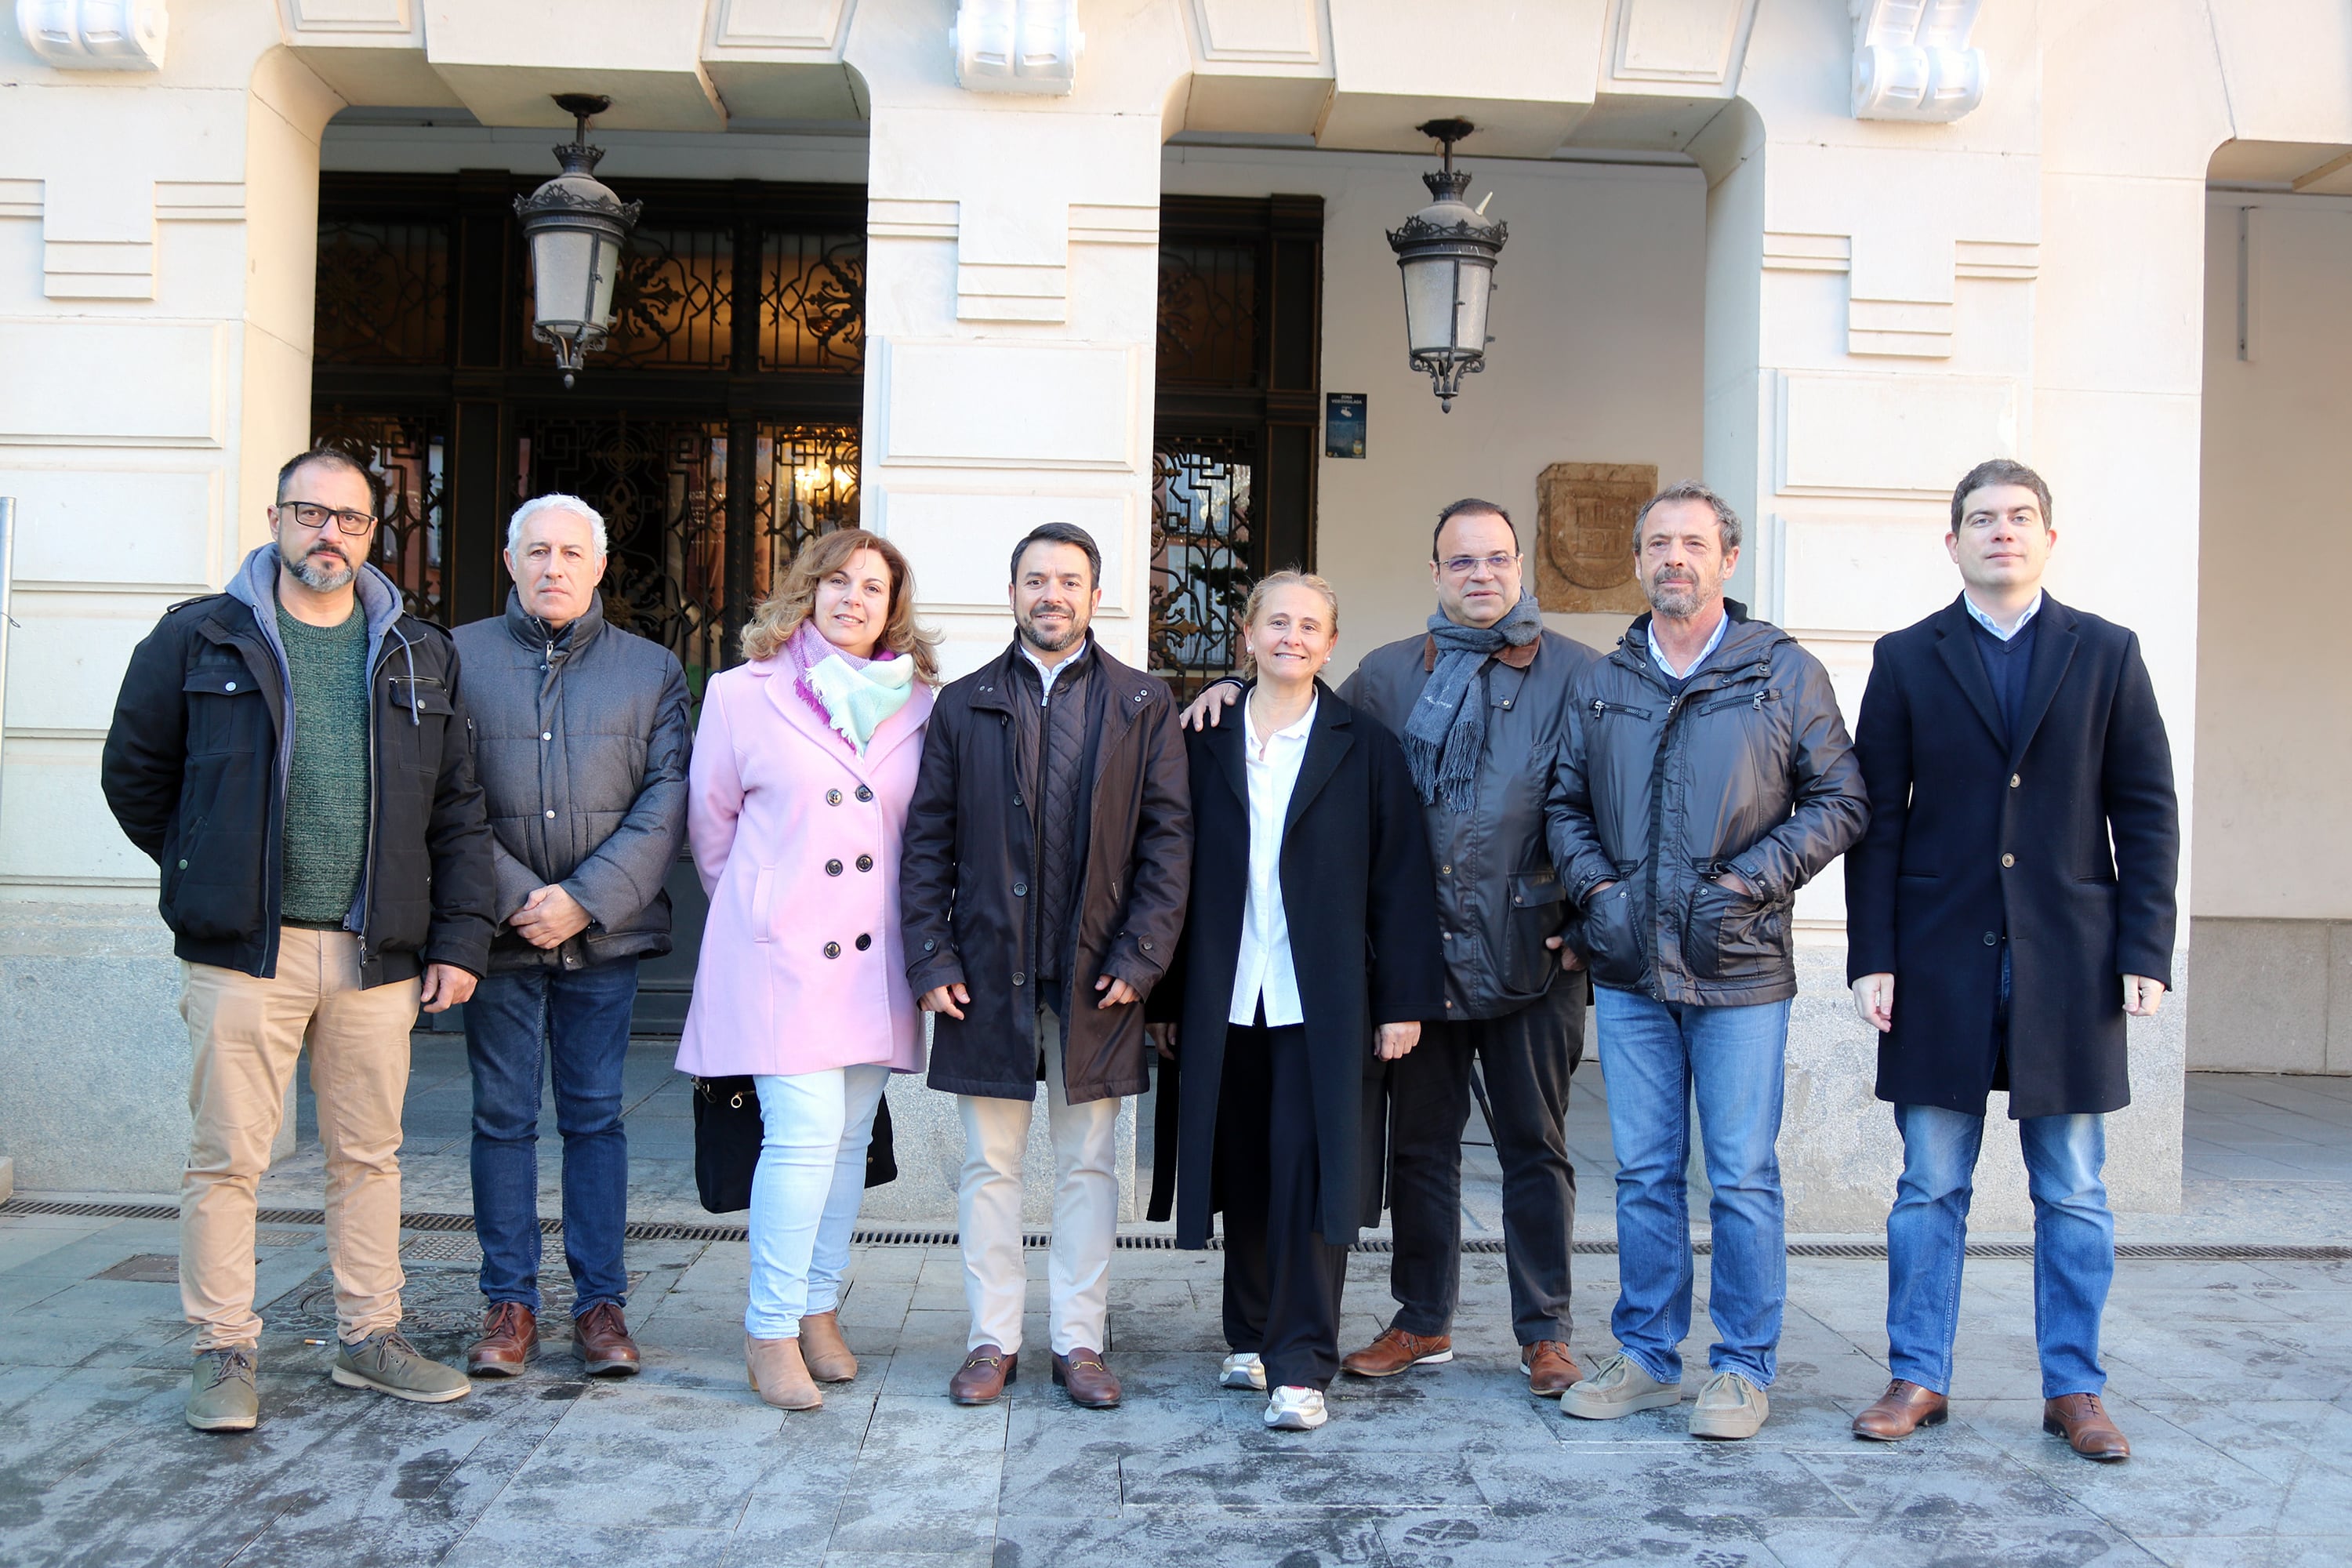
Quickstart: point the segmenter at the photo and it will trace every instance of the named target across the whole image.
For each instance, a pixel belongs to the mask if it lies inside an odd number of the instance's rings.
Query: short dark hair
[[[1081,527],[1068,522],[1054,521],[1036,526],[1015,545],[1010,563],[1010,580],[1017,582],[1020,576],[1022,558],[1033,543],[1046,542],[1075,546],[1083,551],[1089,563],[1090,588],[1100,586],[1101,553],[1091,535]]]
[[[1726,555],[1741,545],[1744,527],[1736,511],[1716,492],[1697,480],[1685,479],[1671,485],[1645,501],[1637,514],[1632,532],[1631,548],[1636,557],[1641,553],[1643,529],[1649,512],[1659,505],[1675,502],[1695,501],[1708,505],[1717,521],[1722,550]]]
[[[314,464],[346,469],[365,480],[369,490],[371,514],[382,518],[385,498],[383,479],[354,454],[341,447],[322,444],[295,456],[283,465],[278,474],[275,499],[283,503],[289,485],[300,470]]]
[[[1432,562],[1439,560],[1438,542],[1446,524],[1457,516],[1473,513],[1496,515],[1513,528],[1516,539],[1516,527],[1506,509],[1496,503],[1475,497],[1465,497],[1444,507],[1438,515],[1432,537]]]
[[[1976,465],[1959,482],[1952,496],[1949,531],[1956,533],[1963,519],[1966,498],[1979,489],[1996,485],[2013,485],[2028,489],[2035,494],[2045,530],[2052,525],[2052,496],[2046,482],[2035,470],[2011,458],[1993,458]]]

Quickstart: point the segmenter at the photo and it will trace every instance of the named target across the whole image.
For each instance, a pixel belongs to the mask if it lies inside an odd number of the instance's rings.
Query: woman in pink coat
[[[688,839],[711,905],[677,1068],[701,1077],[752,1075],[760,1096],[764,1137],[751,1190],[746,1367],[762,1400],[790,1410],[821,1406],[816,1381],[849,1381],[857,1366],[836,1321],[841,1282],[861,1197],[869,1131],[889,1072],[922,1069],[922,1029],[906,979],[898,905],[899,841],[938,676],[932,636],[916,627],[912,576],[903,554],[878,535],[850,529],[810,542],[743,633],[747,663],[712,677],[706,689],[690,773]]]

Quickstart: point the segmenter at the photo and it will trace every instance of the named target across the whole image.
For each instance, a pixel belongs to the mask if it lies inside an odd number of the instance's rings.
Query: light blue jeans
[[[876,1111],[890,1073],[887,1067],[875,1063],[789,1076],[755,1076],[762,1113],[763,1143],[753,1177],[749,1221],[750,1274],[746,1332],[760,1339],[797,1338],[803,1315],[835,1310],[864,1190],[866,1152]]]
[[[2097,1357],[2101,1321],[2114,1271],[2114,1224],[2103,1182],[2104,1120],[2096,1114],[2022,1118],[2018,1124],[2034,1214],[2035,1323],[2044,1398],[2104,1390],[2105,1373]],[[1892,1109],[1905,1145],[1905,1166],[1889,1218],[1888,1363],[1893,1375],[1948,1395],[1965,1258],[1967,1218],[1984,1126],[1983,1116],[1936,1107],[1897,1104]]]
[[[1689,1232],[1686,1172],[1695,1093],[1705,1164],[1712,1187],[1709,1313],[1719,1337],[1708,1352],[1711,1371],[1737,1371],[1760,1389],[1773,1383],[1786,1292],[1784,1205],[1775,1145],[1781,1118],[1789,1002],[1719,1006],[1662,1003],[1638,993],[1596,986],[1596,1023],[1616,1159],[1620,1292],[1611,1325],[1621,1348],[1653,1377],[1672,1384],[1681,1377],[1680,1342],[1689,1333],[1695,1271]]]

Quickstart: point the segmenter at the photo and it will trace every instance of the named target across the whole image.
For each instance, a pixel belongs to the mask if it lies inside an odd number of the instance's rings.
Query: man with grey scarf
[[[1387,1330],[1341,1363],[1356,1376],[1384,1377],[1453,1359],[1450,1331],[1459,1296],[1461,1150],[1472,1102],[1473,1063],[1481,1068],[1484,1106],[1504,1175],[1503,1219],[1515,1333],[1532,1393],[1555,1397],[1581,1375],[1568,1349],[1575,1176],[1563,1135],[1570,1078],[1581,1057],[1587,988],[1560,937],[1568,908],[1546,844],[1544,808],[1548,776],[1568,723],[1573,683],[1596,657],[1592,649],[1542,627],[1509,516],[1493,502],[1467,498],[1443,510],[1433,537],[1432,576],[1439,605],[1424,633],[1371,650],[1341,689],[1341,699],[1399,733],[1423,808],[1434,859],[1448,981],[1444,1017],[1425,1022],[1419,1048],[1387,1067],[1388,1204],[1395,1234],[1391,1290],[1400,1308]],[[1210,723],[1238,686],[1215,686],[1186,718]]]

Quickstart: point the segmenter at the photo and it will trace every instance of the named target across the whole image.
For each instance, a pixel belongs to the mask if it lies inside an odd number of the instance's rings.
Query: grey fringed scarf
[[[1436,659],[1401,738],[1413,783],[1424,805],[1442,802],[1449,810],[1467,813],[1474,805],[1475,782],[1486,739],[1486,702],[1464,700],[1483,684],[1477,679],[1487,658],[1507,647],[1522,647],[1536,640],[1543,630],[1537,600],[1525,595],[1496,626],[1481,628],[1460,626],[1438,611],[1426,623],[1437,650]]]

